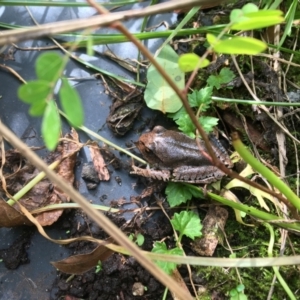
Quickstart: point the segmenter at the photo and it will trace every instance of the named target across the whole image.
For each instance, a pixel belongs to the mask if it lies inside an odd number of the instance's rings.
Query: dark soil
[[[53,284],[51,292],[51,299],[72,299],[76,298],[91,299],[158,299],[162,297],[165,287],[158,282],[151,274],[141,267],[137,261],[132,257],[126,257],[120,254],[115,253],[102,263],[102,270],[96,274],[95,268],[81,275],[76,275],[69,281],[70,275],[59,272],[56,280]],[[151,250],[154,241],[172,234],[172,229],[168,220],[163,214],[158,213],[153,217],[144,225],[140,227],[136,224],[132,224],[130,231],[137,230],[143,234],[145,238],[145,244],[142,246],[143,250]],[[96,238],[102,239],[107,238],[106,233],[81,213],[79,211],[70,213],[65,218],[64,229],[69,230],[73,236],[85,235],[89,234]],[[77,254],[89,253],[97,246],[93,243],[89,242],[76,242],[68,246],[74,255]],[[133,296],[133,285],[137,282],[141,283],[144,287],[144,295],[138,296]],[[121,227],[125,222],[124,218],[110,216],[110,218],[117,226]],[[78,225],[79,221],[81,225],[78,231]],[[172,299],[171,294],[166,299]]]
[[[28,249],[30,245],[30,241],[33,231],[34,230],[29,229],[21,236],[17,238],[11,246],[5,249],[0,250],[0,259],[2,259],[4,264],[7,269],[13,270],[19,267],[19,265],[29,263],[30,261],[28,258],[27,249]]]

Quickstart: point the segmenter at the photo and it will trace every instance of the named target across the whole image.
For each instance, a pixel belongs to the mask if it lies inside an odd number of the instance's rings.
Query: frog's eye
[[[162,126],[158,126],[160,125],[156,126],[155,126],[153,130],[153,132],[155,132],[157,134],[161,134],[167,130]]]
[[[152,152],[149,148],[145,147],[145,151],[148,153]]]

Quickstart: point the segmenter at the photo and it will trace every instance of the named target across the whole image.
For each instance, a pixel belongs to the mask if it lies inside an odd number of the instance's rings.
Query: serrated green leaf
[[[194,213],[195,212],[189,211],[182,211],[178,214],[176,212],[171,220],[171,222],[173,226],[176,231],[179,231],[180,235],[181,236],[185,235],[190,238],[194,240],[195,237],[199,237],[203,235],[201,231],[203,226],[201,224],[199,216]]]
[[[30,81],[26,84],[21,85],[18,90],[18,97],[24,102],[30,104],[38,102],[45,102],[51,91],[51,87],[47,81],[39,80],[35,80],[37,81]]]
[[[63,110],[67,116],[68,120],[71,124],[71,125],[75,127],[79,127],[82,126],[84,117],[83,114],[83,109],[80,97],[77,91],[71,86],[66,78],[62,78],[62,85],[59,91],[59,94],[61,103]]]
[[[152,64],[148,69],[147,74],[148,83],[145,92],[144,96],[146,104],[149,108],[159,110],[165,113],[172,113],[178,111],[182,106],[181,100],[174,91],[156,69]],[[165,70],[168,74],[174,81],[178,87],[183,90],[185,81],[185,74],[180,69],[178,65],[178,56],[176,52],[167,44],[160,52],[156,59],[158,62]]]
[[[235,77],[234,73],[228,68],[223,68],[218,75],[210,75],[208,79],[207,78],[207,83],[212,87],[214,87],[218,89],[220,89],[222,84],[226,84],[233,80]]]
[[[172,113],[168,113],[167,116],[168,118],[172,118],[174,121],[178,119],[178,117],[179,119],[181,115],[186,114],[186,111],[184,107],[182,107],[182,108],[177,111],[178,112]]]
[[[57,81],[64,66],[64,62],[62,56],[55,52],[46,52],[38,56],[36,63],[36,67],[35,65],[36,73],[37,77],[41,80],[45,80],[52,83]]]
[[[181,131],[192,138],[196,137],[195,136],[195,126],[192,121],[188,114],[185,112],[186,113],[182,113],[176,121],[175,119],[176,124],[177,124],[180,131]]]
[[[185,203],[192,198],[193,195],[189,187],[184,184],[179,183],[169,182],[166,188],[165,192],[167,196],[167,200],[170,206],[173,207],[177,206],[183,203]]]
[[[191,107],[200,107],[201,105],[201,112],[202,112],[206,111],[209,107],[212,101],[212,93],[213,87],[209,86],[198,90],[194,90],[193,93],[189,94],[188,95],[188,101]]]
[[[186,53],[188,54],[184,54],[179,57],[178,62],[179,68],[184,72],[189,72],[193,71],[197,68],[204,68],[210,64],[210,61],[207,59],[203,59],[194,53]]]
[[[188,183],[181,183],[186,186],[186,189],[187,187],[194,198],[198,198],[203,199],[204,197],[203,191],[198,187]]]
[[[213,127],[217,125],[219,120],[219,119],[213,117],[207,116],[201,116],[199,119],[199,121],[203,128],[206,133],[209,133],[213,131]]]
[[[34,103],[33,102],[31,106],[30,105],[29,113],[30,115],[35,116],[40,116],[44,114],[45,109],[47,105],[47,102],[45,101],[38,101]]]
[[[42,129],[42,135],[45,142],[46,147],[51,151],[53,151],[56,147],[59,139],[61,128],[61,123],[60,118],[55,102],[52,100],[48,102],[48,103],[44,113],[41,131]]]
[[[190,184],[184,183],[179,183],[169,182],[165,191],[169,205],[173,207],[177,206],[183,203],[185,203],[193,197],[198,198],[204,198],[203,192],[197,187]]]
[[[162,254],[177,255],[183,255],[183,251],[179,248],[167,249],[167,247],[165,243],[163,242],[156,242],[155,241],[154,246],[151,252],[156,253]],[[163,270],[168,274],[171,274],[176,268],[176,263],[161,261],[155,261],[156,264]]]
[[[249,37],[233,37],[233,38],[220,41],[217,44],[213,45],[213,49],[218,53],[229,54],[236,54],[255,55],[263,51],[267,48],[267,44],[259,40]]]
[[[183,184],[177,183],[169,182],[166,188],[165,192],[167,196],[167,200],[170,206],[170,207],[174,207],[186,202],[192,198],[192,194],[191,193]]]
[[[231,69],[224,67],[226,68],[222,68],[222,70],[221,70],[219,75],[222,79],[222,83],[228,83],[232,81],[235,77],[235,75],[232,70],[229,70]]]

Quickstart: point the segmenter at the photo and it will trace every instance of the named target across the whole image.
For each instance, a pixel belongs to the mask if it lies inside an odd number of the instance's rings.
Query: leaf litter
[[[11,227],[30,223],[20,212],[18,203],[25,207],[29,211],[49,205],[69,202],[70,198],[56,187],[46,178],[45,178],[38,183],[15,204],[11,207],[2,199],[0,206],[0,227]],[[5,153],[6,156],[4,168],[5,172],[3,175],[5,177],[6,189],[9,195],[13,195],[20,191],[23,186],[39,174],[39,170],[24,159],[18,151],[10,150]],[[79,143],[77,131],[73,130],[69,134],[65,135],[55,152],[51,152],[45,160],[49,163],[56,161],[61,161],[57,168],[57,174],[73,185],[74,181],[74,169],[76,162],[77,153],[81,147]],[[63,210],[52,210],[54,211],[42,212],[35,217],[42,226],[51,225],[62,215]],[[2,184],[2,192],[4,192]]]

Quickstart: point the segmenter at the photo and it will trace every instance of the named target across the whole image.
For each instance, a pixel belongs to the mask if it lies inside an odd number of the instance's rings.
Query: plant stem
[[[294,192],[278,177],[271,171],[260,162],[249,152],[245,146],[241,141],[237,133],[236,132],[232,134],[232,144],[235,149],[239,154],[254,170],[258,172],[263,176],[275,187],[284,195],[285,195],[289,202],[296,208],[300,211],[300,200]]]
[[[40,172],[39,174],[30,181],[19,191],[13,196],[13,199],[8,199],[7,204],[11,206],[12,206],[19,200],[28,192],[37,184],[46,176],[45,172]],[[52,164],[47,167],[52,170],[53,170],[58,166],[61,161],[59,160],[52,163]]]
[[[295,296],[285,281],[281,275],[277,266],[274,266],[272,267],[277,278],[283,288],[291,300],[296,300],[296,298]],[[270,224],[266,223],[263,224],[269,229],[270,235],[270,239],[268,249],[268,255],[269,257],[273,257],[272,251],[274,246],[275,236],[273,228]]]

